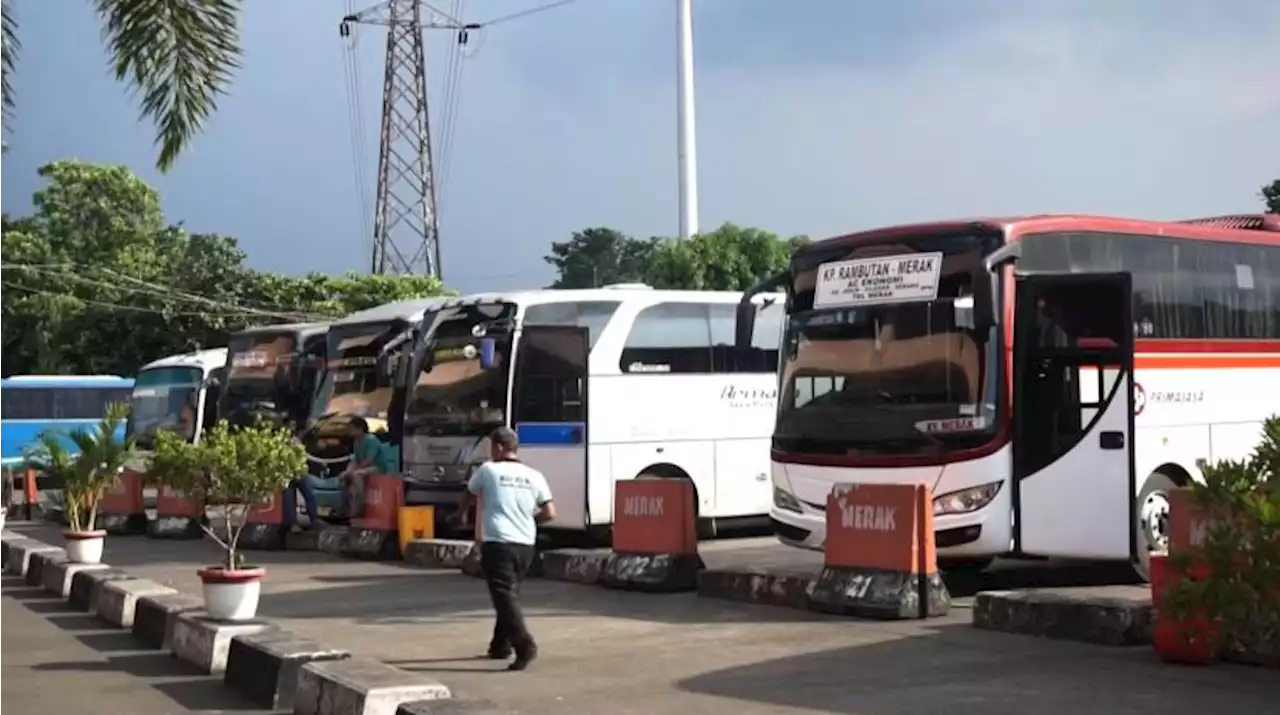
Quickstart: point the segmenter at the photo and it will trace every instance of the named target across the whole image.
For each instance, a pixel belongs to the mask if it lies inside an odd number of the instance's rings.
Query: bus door
[[[1133,340],[1131,276],[1127,273],[1016,274],[1013,350],[1013,488],[1015,549],[1029,554],[1107,559],[1129,559],[1133,551],[1133,501],[1135,492],[1133,457]]]
[[[519,436],[521,460],[545,474],[557,506],[557,518],[546,525],[553,528],[583,529],[587,522],[587,384],[589,341],[587,328],[574,326],[524,325],[516,352],[513,397],[512,423]]]

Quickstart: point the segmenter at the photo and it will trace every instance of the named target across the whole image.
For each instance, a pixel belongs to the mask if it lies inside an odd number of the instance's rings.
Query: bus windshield
[[[160,429],[168,429],[177,432],[190,442],[195,438],[197,423],[197,402],[203,376],[201,369],[184,367],[167,367],[141,371],[137,377],[131,399],[131,407],[126,429],[128,434],[135,436],[140,447],[153,448],[156,432]]]
[[[288,406],[281,403],[284,396],[278,393],[276,377],[277,369],[292,356],[297,341],[294,335],[287,333],[256,333],[232,337],[229,348],[229,366],[224,401],[224,416],[234,425],[250,425],[257,416],[277,423],[285,418]]]
[[[406,406],[405,429],[407,434],[426,436],[479,436],[506,422],[506,402],[512,340],[509,326],[517,310],[514,303],[460,307],[441,317],[433,330],[427,346],[431,353]],[[493,362],[488,370],[481,368],[478,327],[496,343]]]
[[[384,343],[382,339],[389,328],[390,323],[375,323],[331,330],[328,337],[330,358],[314,399],[311,414],[312,421],[331,414],[352,415],[386,421],[392,395],[392,387],[378,385],[376,369],[378,353]]]
[[[867,300],[851,306],[814,307],[817,265],[797,272],[782,354],[782,389],[773,445],[777,450],[818,454],[912,455],[976,447],[991,441],[997,429],[998,339],[995,327],[977,331],[971,319],[972,285],[986,242],[975,237],[950,237],[945,240],[895,241],[893,245],[843,249],[834,261],[939,251],[943,254],[933,300],[887,301]]]

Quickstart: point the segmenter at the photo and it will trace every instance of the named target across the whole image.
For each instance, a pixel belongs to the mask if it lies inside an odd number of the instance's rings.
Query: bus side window
[[[549,334],[532,335],[530,330],[520,348],[521,352],[517,368],[514,422],[582,422],[586,420],[584,397],[585,365],[577,365],[565,355],[556,354],[553,349],[556,336]]]

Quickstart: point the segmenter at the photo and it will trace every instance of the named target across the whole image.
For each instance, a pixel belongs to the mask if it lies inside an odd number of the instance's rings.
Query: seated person
[[[319,479],[309,474],[305,474],[292,480],[284,490],[282,502],[283,514],[283,522],[285,529],[292,529],[296,522],[297,516],[296,493],[302,493],[308,518],[308,522],[305,528],[311,530],[319,527],[316,489]],[[295,435],[294,442],[303,443],[299,436]]]
[[[370,433],[368,422],[360,416],[352,416],[349,423],[350,435],[353,442],[353,455],[348,466],[340,476],[346,498],[346,513],[349,518],[359,517],[364,511],[364,497],[366,481],[369,475],[382,473],[385,466],[383,442]]]

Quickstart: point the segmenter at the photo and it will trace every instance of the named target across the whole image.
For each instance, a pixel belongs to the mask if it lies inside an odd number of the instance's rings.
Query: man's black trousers
[[[489,649],[492,653],[506,652],[512,649],[518,654],[525,654],[537,650],[534,641],[528,631],[518,601],[521,583],[531,564],[534,554],[534,547],[530,545],[495,542],[483,542],[481,549],[481,566],[488,586],[496,616],[495,628]]]

